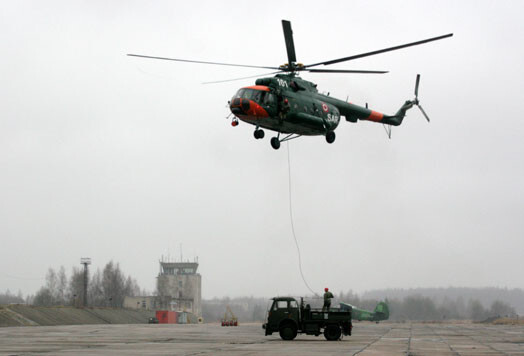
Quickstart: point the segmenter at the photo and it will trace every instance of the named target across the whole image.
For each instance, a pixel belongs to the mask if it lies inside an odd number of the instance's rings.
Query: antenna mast
[[[83,287],[83,306],[87,308],[87,297],[88,277],[88,267],[91,263],[91,259],[89,258],[81,258],[81,262],[84,266],[84,270]]]

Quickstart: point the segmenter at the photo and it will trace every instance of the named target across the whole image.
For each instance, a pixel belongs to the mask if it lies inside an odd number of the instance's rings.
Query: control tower
[[[194,262],[170,262],[160,261],[160,271],[157,280],[157,289],[160,305],[164,308],[168,310],[191,312],[198,316],[202,316],[201,299],[201,275],[197,273],[198,261],[196,258]]]

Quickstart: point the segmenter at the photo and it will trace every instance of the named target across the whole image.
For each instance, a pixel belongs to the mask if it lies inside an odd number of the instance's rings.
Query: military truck
[[[304,305],[304,300],[300,297],[300,305],[294,297],[275,297],[271,306],[267,313],[267,322],[262,326],[265,330],[265,335],[270,335],[274,332],[279,332],[280,337],[284,340],[292,340],[300,333],[318,336],[323,333],[326,339],[330,341],[340,340],[341,335],[351,335],[352,326],[351,317],[351,310],[342,310],[338,308],[330,308],[329,311],[324,311],[320,308],[311,308],[309,304]]]

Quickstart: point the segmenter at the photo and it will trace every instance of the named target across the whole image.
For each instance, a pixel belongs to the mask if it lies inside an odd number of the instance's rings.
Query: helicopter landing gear
[[[278,137],[274,137],[272,138],[271,138],[270,142],[272,147],[276,150],[278,150],[280,147],[280,141]]]
[[[271,138],[270,142],[272,147],[276,150],[280,148],[280,143],[283,142],[287,141],[300,137],[301,135],[291,133],[284,137],[285,138],[280,139],[280,133],[277,133],[279,134],[275,137]]]
[[[254,132],[254,138],[256,139],[260,139],[264,138],[265,134],[263,130],[261,129],[256,129]]]
[[[328,131],[326,134],[326,139],[327,143],[331,144],[332,143],[335,141],[336,136],[334,131]]]

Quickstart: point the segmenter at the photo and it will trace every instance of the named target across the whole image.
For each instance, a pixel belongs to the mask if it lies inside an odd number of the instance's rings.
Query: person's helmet
[[[329,289],[327,287],[323,290],[325,290],[326,293]]]

